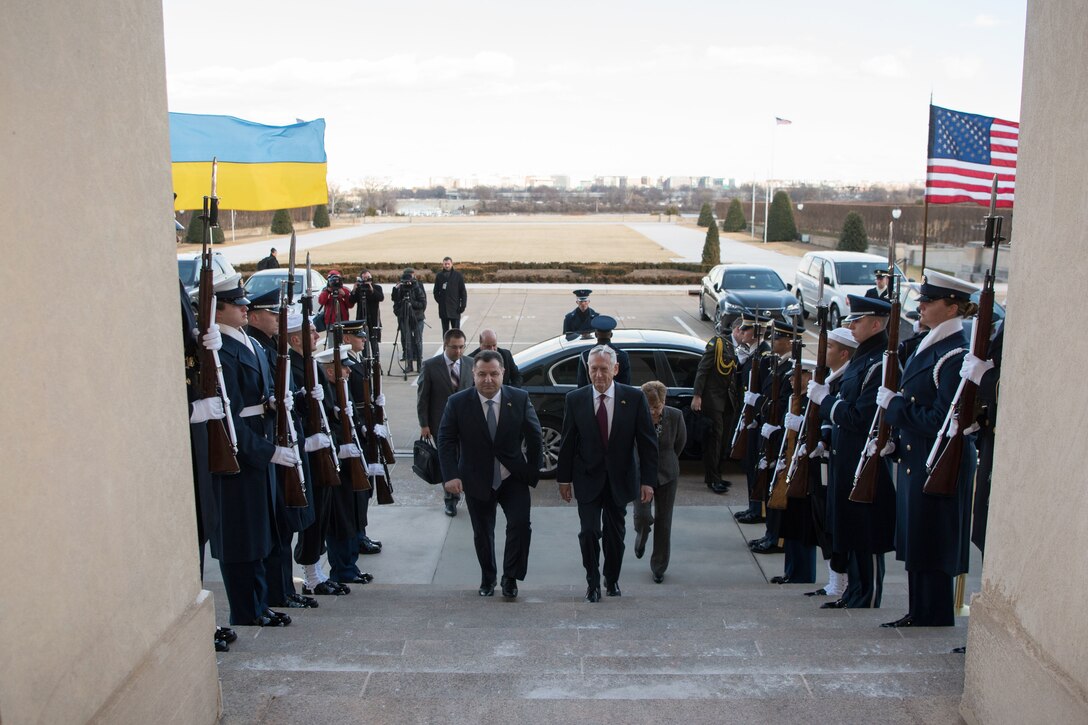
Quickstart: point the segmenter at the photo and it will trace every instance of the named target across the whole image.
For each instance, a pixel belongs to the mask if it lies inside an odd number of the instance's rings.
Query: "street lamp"
[[[900,208],[896,207],[891,210],[892,221],[889,222],[889,233],[888,242],[889,250],[891,253],[894,242],[893,241],[894,238],[893,233],[895,220],[897,220],[901,217],[902,211]],[[893,269],[888,272],[894,273]]]

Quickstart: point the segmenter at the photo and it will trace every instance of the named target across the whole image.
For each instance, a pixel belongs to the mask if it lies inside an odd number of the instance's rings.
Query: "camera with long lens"
[[[330,275],[327,280],[327,286],[329,290],[336,291],[340,290],[343,286],[342,278],[338,275]]]

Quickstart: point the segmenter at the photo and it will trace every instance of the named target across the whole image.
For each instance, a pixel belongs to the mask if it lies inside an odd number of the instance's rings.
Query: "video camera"
[[[331,274],[327,279],[327,288],[332,291],[337,291],[343,288],[343,281],[340,275],[336,274]]]

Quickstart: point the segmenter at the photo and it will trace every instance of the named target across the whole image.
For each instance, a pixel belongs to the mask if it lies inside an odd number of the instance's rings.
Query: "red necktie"
[[[602,444],[607,448],[608,440],[608,416],[605,404],[606,396],[602,393],[599,397],[599,405],[596,414]]]

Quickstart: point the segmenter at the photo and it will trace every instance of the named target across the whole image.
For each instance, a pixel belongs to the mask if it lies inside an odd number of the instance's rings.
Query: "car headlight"
[[[784,314],[788,316],[796,316],[802,314],[801,306],[795,303],[795,304],[788,306],[784,309]]]
[[[729,314],[738,314],[743,312],[743,307],[735,303],[727,302],[723,302],[722,307],[722,311]]]

